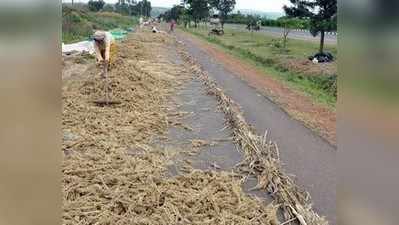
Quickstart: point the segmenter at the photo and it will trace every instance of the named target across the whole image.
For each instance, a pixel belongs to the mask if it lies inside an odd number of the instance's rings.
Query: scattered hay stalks
[[[70,80],[63,88],[63,121],[62,126],[64,133],[63,151],[67,153],[63,162],[63,225],[70,225],[166,225],[175,225],[196,224],[207,225],[222,224],[231,225],[235,224],[250,225],[279,225],[273,204],[266,207],[260,202],[248,197],[241,189],[239,180],[230,173],[203,172],[188,168],[190,173],[175,177],[167,177],[167,169],[174,156],[149,146],[150,137],[164,134],[168,127],[167,109],[165,101],[177,82],[165,73],[170,70],[173,77],[179,75],[179,69],[165,65],[159,65],[152,68],[151,63],[131,61],[131,58],[146,51],[143,44],[132,39],[126,41],[115,63],[117,67],[109,72],[114,97],[123,103],[117,106],[99,107],[89,102],[92,98],[102,97],[102,82],[97,76],[97,71],[92,71],[91,77],[83,77],[78,80]],[[165,70],[164,74],[158,73]]]
[[[217,142],[213,141],[209,141],[198,139],[194,139],[190,141],[192,142],[191,143],[192,147],[197,148],[199,148],[209,146],[213,146],[217,145]]]
[[[278,148],[276,144],[267,140],[267,133],[263,136],[256,135],[254,131],[246,121],[238,105],[219,88],[216,82],[210,79],[208,75],[201,69],[192,57],[188,55],[186,51],[182,50],[180,52],[185,61],[192,65],[192,72],[198,76],[208,88],[208,93],[215,96],[218,100],[220,107],[225,114],[233,131],[233,135],[236,142],[244,152],[245,158],[238,166],[238,170],[242,172],[247,171],[251,174],[256,175],[258,179],[258,185],[253,189],[260,189],[267,190],[275,200],[276,204],[282,210],[286,221],[292,221],[295,219],[302,225],[327,225],[328,221],[318,215],[312,208],[310,197],[308,193],[300,188],[289,176],[284,173],[281,165]]]
[[[73,160],[66,161],[64,167],[64,213],[63,217],[65,225],[80,224],[113,224],[122,225],[147,224],[156,225],[173,224],[177,225],[192,224],[212,225],[217,224],[267,225],[269,224],[278,225],[272,206],[266,207],[242,193],[240,182],[228,173],[204,172],[195,170],[185,175],[169,178],[164,175],[166,166],[167,158],[161,151],[150,150],[134,158],[118,152],[105,153],[99,152],[89,157],[96,157],[96,161],[86,159],[87,155],[75,154],[70,156]]]

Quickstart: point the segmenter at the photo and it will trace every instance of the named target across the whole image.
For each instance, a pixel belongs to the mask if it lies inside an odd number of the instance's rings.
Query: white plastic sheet
[[[81,42],[70,44],[62,44],[62,53],[68,53],[77,52],[84,53],[82,52],[87,52],[91,54],[95,54],[94,43],[93,41],[83,41]]]

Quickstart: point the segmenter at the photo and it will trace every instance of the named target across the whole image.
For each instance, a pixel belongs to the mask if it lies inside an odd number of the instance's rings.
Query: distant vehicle
[[[224,35],[224,31],[221,24],[219,16],[216,14],[211,17],[213,18],[210,18],[210,22],[211,28],[210,33],[209,31],[208,36],[213,35]]]
[[[259,31],[261,26],[261,21],[256,21],[258,22],[252,21],[249,24],[248,22],[246,29],[250,31]]]

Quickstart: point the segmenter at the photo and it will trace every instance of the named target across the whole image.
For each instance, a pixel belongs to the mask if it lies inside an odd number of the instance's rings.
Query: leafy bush
[[[337,97],[337,75],[333,75],[325,76],[327,75],[322,75],[320,76],[307,76],[307,79],[317,84],[319,87],[335,97]]]
[[[103,8],[105,4],[104,0],[90,0],[88,3],[89,10],[92,11],[97,12],[103,9]]]
[[[277,48],[279,49],[283,47],[283,41],[280,39],[272,39],[272,40],[269,45],[272,47]]]
[[[135,25],[138,23],[137,18],[125,16],[123,16],[117,13],[109,12],[100,12],[94,13],[86,10],[73,8],[63,5],[62,10],[62,38],[63,42],[68,43],[79,41],[83,40],[89,37],[96,29],[101,30],[109,30],[113,29],[118,28],[126,29]]]
[[[90,24],[87,22],[89,17],[88,14],[84,13],[84,11],[74,9],[67,7],[63,7],[62,10],[63,19],[62,22],[62,38],[64,42],[70,42],[81,39],[81,37],[89,36],[92,32],[92,28]]]
[[[98,12],[100,13],[96,13],[94,17],[92,18],[95,23],[101,28],[98,29],[102,29],[107,30],[117,28],[121,28],[125,29],[137,24],[137,19],[133,18],[134,17],[123,16],[117,13],[111,12]]]

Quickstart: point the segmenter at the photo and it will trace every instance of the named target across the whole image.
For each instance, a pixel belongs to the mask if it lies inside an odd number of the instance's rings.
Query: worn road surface
[[[192,148],[191,140],[203,140],[209,142],[215,141],[215,145],[209,145],[198,148],[199,154],[191,156],[185,155],[180,159],[184,161],[188,160],[193,168],[197,169],[206,170],[226,171],[229,172],[233,171],[236,165],[245,159],[243,155],[236,147],[231,137],[233,131],[227,126],[224,113],[218,109],[218,103],[215,97],[207,94],[207,89],[200,80],[195,77],[193,79],[187,80],[182,87],[173,98],[173,102],[177,105],[176,111],[189,113],[182,120],[183,124],[189,126],[193,130],[187,130],[177,127],[170,127],[168,134],[169,143],[167,143],[168,147],[172,149],[188,149]],[[257,184],[257,178],[250,175],[242,187],[247,194],[255,196],[268,204],[273,200],[264,190],[252,190]],[[183,62],[176,49],[171,48],[167,49],[168,61],[181,66]],[[171,175],[178,174],[178,168],[171,168]]]
[[[267,129],[270,138],[278,144],[280,150],[281,158],[284,164],[284,168],[289,174],[293,174],[298,184],[305,188],[311,195],[314,203],[314,207],[317,212],[327,218],[332,225],[336,224],[336,149],[326,141],[307,128],[301,123],[293,119],[269,99],[240,79],[238,75],[223,65],[218,63],[212,56],[200,48],[188,38],[184,35],[178,34],[178,39],[184,43],[187,47],[188,52],[193,56],[202,67],[225,91],[229,96],[241,106],[245,117],[250,124],[254,126],[258,134],[263,134]]]
[[[320,41],[320,34],[315,37],[314,37],[307,31],[301,31],[293,30],[289,33],[288,37],[293,39],[309,41],[318,42]],[[282,28],[274,27],[263,27],[262,25],[260,32],[266,33],[276,37],[281,37],[282,35],[283,30]],[[337,35],[326,33],[325,38],[325,43],[328,44],[336,45],[337,43]],[[225,27],[241,31],[247,31],[246,26],[247,25],[237,24],[226,24]]]

